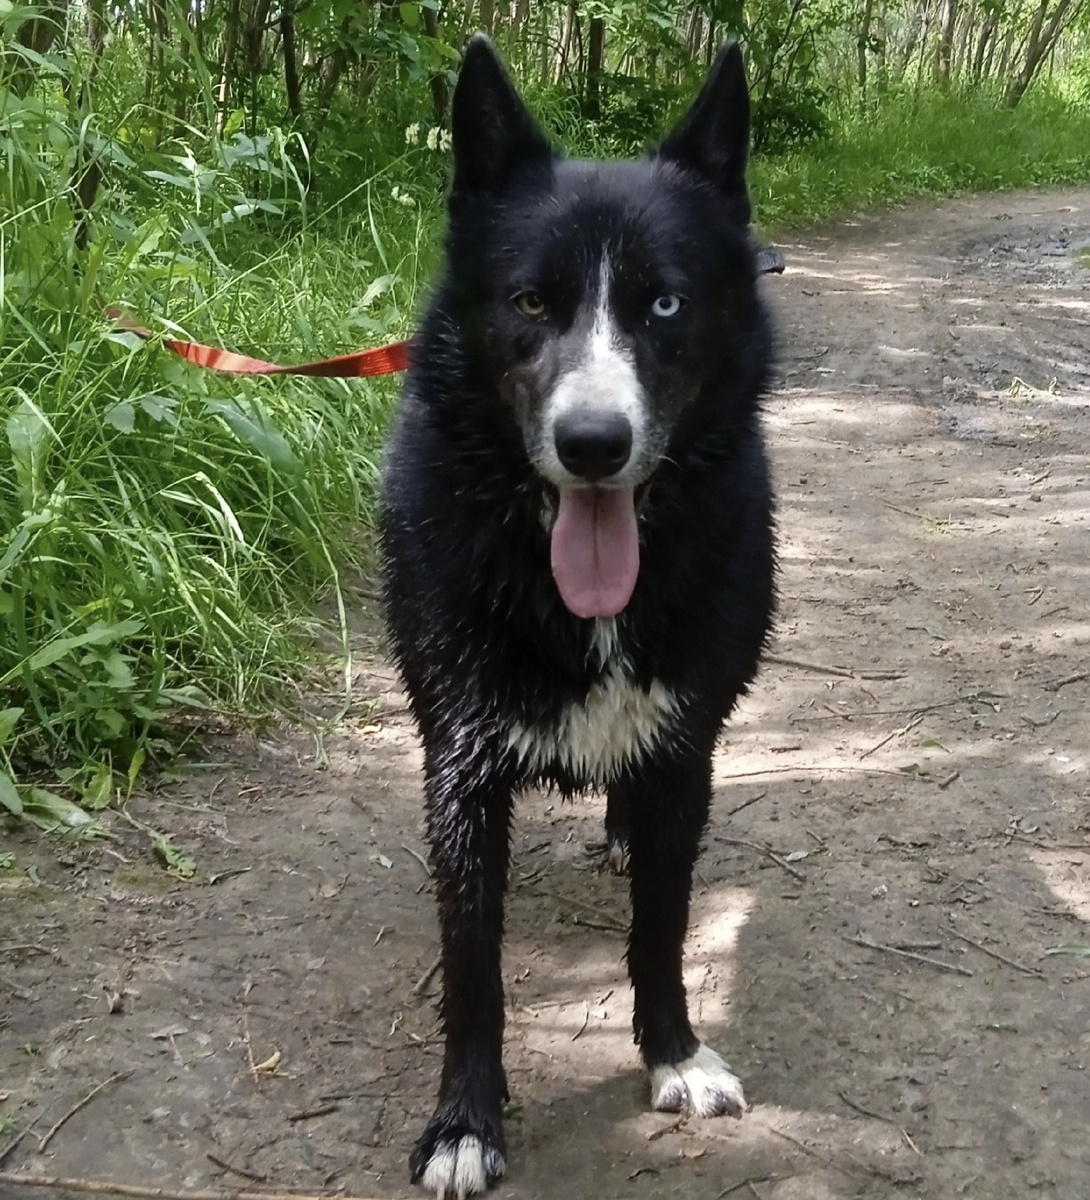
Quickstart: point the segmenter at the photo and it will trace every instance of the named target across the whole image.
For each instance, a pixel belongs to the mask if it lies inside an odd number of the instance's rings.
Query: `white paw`
[[[675,1065],[661,1065],[650,1070],[651,1102],[653,1110],[672,1112],[688,1111],[699,1117],[729,1116],[741,1117],[746,1110],[742,1085],[729,1066],[715,1051],[702,1043],[693,1056]]]
[[[477,1137],[465,1136],[457,1141],[439,1142],[420,1178],[422,1185],[434,1194],[437,1200],[460,1200],[486,1191],[490,1184],[505,1173],[505,1161],[497,1150],[485,1148]]]

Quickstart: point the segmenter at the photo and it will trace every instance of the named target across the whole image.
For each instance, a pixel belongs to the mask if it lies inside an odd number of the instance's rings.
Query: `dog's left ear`
[[[519,96],[488,38],[477,33],[467,46],[452,103],[452,136],[454,171],[451,193],[452,200],[465,193],[499,191],[515,169],[531,163],[552,161],[552,148]]]
[[[699,94],[682,120],[658,148],[657,157],[673,162],[713,183],[720,191],[744,201],[745,220],[750,216],[745,181],[745,171],[748,157],[750,124],[750,102],[741,50],[735,41],[721,50]]]

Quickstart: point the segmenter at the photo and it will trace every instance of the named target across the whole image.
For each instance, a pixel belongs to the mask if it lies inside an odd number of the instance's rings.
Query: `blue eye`
[[[660,296],[654,300],[651,306],[651,313],[657,317],[666,318],[674,316],[679,312],[684,302],[683,297],[673,293]]]

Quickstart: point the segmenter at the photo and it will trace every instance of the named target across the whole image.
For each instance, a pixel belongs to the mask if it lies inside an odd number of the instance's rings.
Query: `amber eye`
[[[520,293],[514,297],[514,302],[519,311],[525,316],[535,318],[545,315],[546,309],[545,301],[539,293],[531,290]]]

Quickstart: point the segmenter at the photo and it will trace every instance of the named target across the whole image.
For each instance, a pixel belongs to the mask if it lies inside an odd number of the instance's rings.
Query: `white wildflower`
[[[420,123],[413,123],[406,127],[405,132],[405,142],[410,145],[415,145],[419,143],[420,131]]]
[[[439,150],[444,153],[450,152],[452,145],[452,136],[449,131],[445,130],[440,132],[438,142]]]
[[[428,130],[426,143],[429,150],[435,152],[438,148],[438,140],[439,136],[442,131],[439,127],[433,127]]]
[[[391,192],[391,198],[400,204],[406,207],[415,207],[416,201],[412,196],[401,190],[401,187],[395,185]]]

